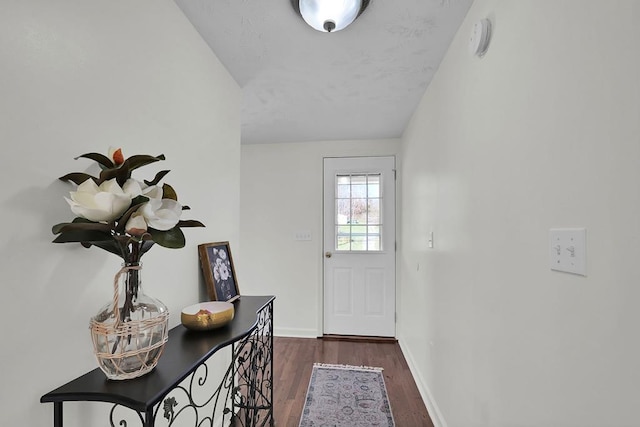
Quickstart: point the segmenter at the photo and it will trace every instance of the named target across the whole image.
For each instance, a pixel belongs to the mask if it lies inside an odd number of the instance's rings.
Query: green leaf
[[[131,177],[131,170],[123,165],[118,168],[106,169],[102,170],[98,182],[98,186],[104,182],[115,178],[118,184],[122,187],[127,180]]]
[[[171,199],[176,201],[178,200],[177,195],[175,191],[170,185],[165,183],[162,188],[163,188],[163,194],[162,198],[165,199]]]
[[[144,180],[144,183],[149,186],[156,185],[158,184],[160,180],[170,172],[170,170],[165,170],[158,172],[153,180],[151,181]]]
[[[76,160],[79,158],[87,158],[95,161],[101,165],[108,169],[110,168],[114,168],[116,166],[110,158],[102,154],[98,153],[86,153],[75,158]]]
[[[55,225],[52,229],[53,233],[55,234],[71,232],[90,231],[97,231],[105,233],[109,233],[114,229],[111,225],[103,223],[91,222],[86,223],[84,222],[79,222],[77,223],[64,223]]]
[[[97,184],[99,179],[88,174],[79,172],[75,172],[77,173],[70,173],[63,176],[59,178],[59,180],[64,181],[69,181],[73,182],[77,185],[79,185],[86,181],[88,179],[93,179]]]
[[[92,223],[95,222],[88,219],[81,217],[77,217],[72,220],[72,223]]]
[[[181,220],[177,223],[176,227],[205,227],[205,225],[199,221],[195,220]]]
[[[146,165],[152,163],[162,160],[165,160],[165,155],[161,154],[157,156],[143,155],[135,155],[127,158],[121,167],[125,167],[131,171],[138,168]]]
[[[104,169],[100,174],[98,185],[108,180],[115,178],[119,185],[123,186],[126,181],[131,177],[131,172],[139,167],[165,159],[164,155],[155,156],[145,155],[135,155],[126,159],[121,166]]]
[[[71,223],[63,223],[57,224],[52,227],[52,230],[53,234],[58,234],[64,230],[61,229],[70,224],[97,224],[97,223],[81,217],[75,217]]]
[[[135,206],[139,206],[149,201],[151,199],[148,197],[143,195],[139,195],[134,198],[133,198],[131,203],[132,207]]]
[[[67,225],[71,223],[60,223],[58,224],[57,224],[52,227],[52,233],[54,234],[58,234],[62,231],[62,227],[66,226]]]
[[[76,243],[85,242],[93,244],[96,242],[101,242],[109,240],[113,240],[113,236],[108,233],[104,233],[99,231],[89,230],[82,230],[78,231],[61,232],[53,241],[55,243],[67,243],[72,242]]]
[[[140,248],[140,253],[139,251],[140,257],[152,248],[155,242],[151,240],[148,240],[143,242]]]
[[[185,237],[183,233],[179,227],[175,227],[167,231],[161,231],[153,229],[148,230],[152,236],[154,242],[161,246],[168,248],[176,249],[184,247],[186,245],[186,241]]]
[[[115,254],[119,257],[125,259],[119,244],[113,239],[109,241],[104,241],[92,242],[88,245],[93,245],[108,252]],[[87,242],[83,242],[83,246]]]

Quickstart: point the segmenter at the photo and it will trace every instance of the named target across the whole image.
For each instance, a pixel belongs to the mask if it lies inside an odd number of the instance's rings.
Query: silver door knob
[[[332,254],[330,251],[328,251],[325,253],[325,257],[327,258],[331,258]]]

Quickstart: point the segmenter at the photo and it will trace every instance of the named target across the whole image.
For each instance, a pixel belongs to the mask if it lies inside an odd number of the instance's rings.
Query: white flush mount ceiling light
[[[322,32],[333,32],[341,30],[345,28],[350,24],[365,10],[369,3],[369,0],[291,0],[293,7],[311,27]]]

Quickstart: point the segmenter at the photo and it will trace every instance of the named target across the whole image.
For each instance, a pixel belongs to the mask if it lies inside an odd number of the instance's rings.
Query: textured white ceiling
[[[293,9],[289,0],[174,0],[243,89],[242,143],[294,142],[328,140],[395,138],[400,136],[440,63],[473,0],[371,0],[370,5],[356,21],[344,30],[330,34],[318,32],[309,27]]]

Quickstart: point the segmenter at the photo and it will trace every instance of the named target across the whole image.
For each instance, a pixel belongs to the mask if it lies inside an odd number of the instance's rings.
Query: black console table
[[[185,409],[192,416],[196,413],[196,427],[211,426],[222,416],[222,425],[253,426],[274,425],[272,404],[273,400],[273,296],[243,296],[235,302],[235,317],[229,324],[217,330],[202,332],[190,331],[180,324],[169,331],[169,338],[158,364],[152,372],[139,378],[121,381],[108,380],[102,371],[98,368],[42,396],[40,402],[54,402],[54,427],[63,427],[63,401],[99,401],[113,404],[109,417],[110,426],[127,425],[127,421],[117,420],[115,408],[124,407],[134,410],[143,427],[155,426],[156,417],[161,416],[165,425],[172,426]],[[203,386],[207,385],[208,369],[206,362],[214,353],[231,345],[232,359],[220,383],[209,387],[214,389],[209,399],[193,398],[195,390],[201,395]]]

